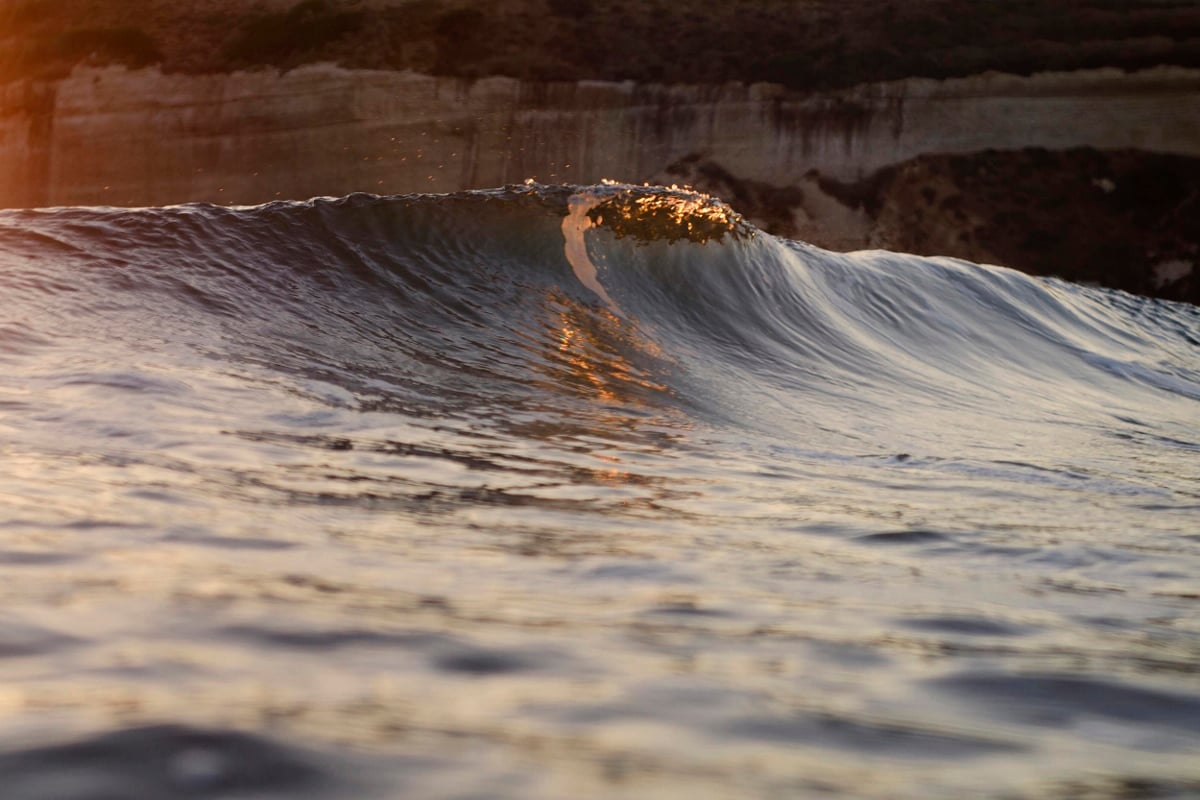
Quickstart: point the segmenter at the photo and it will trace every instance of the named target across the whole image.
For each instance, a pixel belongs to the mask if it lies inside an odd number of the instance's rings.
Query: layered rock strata
[[[322,65],[291,70],[191,76],[110,68],[77,69],[68,79],[48,83],[16,82],[0,88],[0,207],[81,204],[146,205],[196,201],[247,203],[364,191],[387,193],[442,192],[524,181],[591,183],[603,178],[641,182],[690,154],[699,153],[744,179],[787,186],[812,170],[848,182],[925,153],[958,153],[1034,146],[1055,149],[1075,147],[1124,148],[1200,156],[1200,71],[1166,67],[1133,74],[1102,70],[1021,78],[996,74],[945,81],[915,80],[865,85],[841,92],[796,94],[774,85],[644,86],[628,83],[526,83],[499,77],[470,82],[401,72],[353,71]]]

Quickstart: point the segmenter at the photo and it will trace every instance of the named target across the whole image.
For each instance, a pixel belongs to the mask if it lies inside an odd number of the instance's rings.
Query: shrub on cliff
[[[472,74],[471,65],[485,58],[488,54],[488,36],[489,28],[487,16],[477,8],[468,7],[449,10],[439,15],[435,21],[434,30],[438,48],[438,71]]]
[[[99,28],[72,29],[59,33],[14,38],[4,43],[0,57],[0,78],[20,76],[47,78],[63,77],[79,64],[103,65],[117,64],[136,69],[162,62],[163,55],[154,38],[141,29],[131,27]]]
[[[10,0],[6,7],[0,13],[0,21],[7,27],[22,27],[37,22],[54,11],[54,0]]]
[[[106,64],[122,64],[134,68],[147,66],[161,61],[163,56],[153,38],[140,29],[129,27],[119,28],[88,28],[69,31],[56,38],[51,44],[52,55],[58,60],[74,64],[84,62]]]
[[[592,9],[592,4],[591,0],[547,0],[547,4],[551,13],[559,17],[578,18],[584,17],[591,13]]]
[[[356,31],[361,27],[364,15],[362,11],[340,11],[328,0],[303,0],[285,12],[261,15],[246,22],[234,35],[225,48],[226,58],[238,65],[260,65],[291,66],[311,56],[320,56],[320,49]]]

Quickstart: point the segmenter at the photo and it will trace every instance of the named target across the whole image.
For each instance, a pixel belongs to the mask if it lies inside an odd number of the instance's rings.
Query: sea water
[[[352,197],[250,207],[76,208],[0,212],[0,784],[5,800],[208,798],[1103,798],[1200,796],[1200,309],[950,260],[877,252],[836,254],[755,231],[717,200],[670,188],[527,186],[446,196]]]

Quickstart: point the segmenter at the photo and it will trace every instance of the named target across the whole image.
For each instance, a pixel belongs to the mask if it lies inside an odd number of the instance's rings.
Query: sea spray
[[[596,267],[588,256],[584,234],[595,225],[589,215],[601,201],[600,197],[583,192],[570,196],[568,201],[569,213],[563,218],[562,229],[565,242],[565,255],[575,274],[581,283],[593,291],[617,314],[621,314],[619,307],[612,299],[598,280]]]

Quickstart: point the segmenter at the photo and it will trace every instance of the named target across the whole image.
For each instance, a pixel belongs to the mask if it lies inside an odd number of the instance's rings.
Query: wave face
[[[0,663],[7,677],[0,774],[18,798],[223,797],[238,789],[264,797],[908,797],[1185,796],[1200,791],[1200,633],[1195,580],[1200,564],[1200,310],[956,261],[878,252],[836,254],[755,231],[719,201],[674,188],[525,186],[445,196],[351,197],[250,207],[77,208],[0,212],[0,449],[6,465],[0,487]]]

